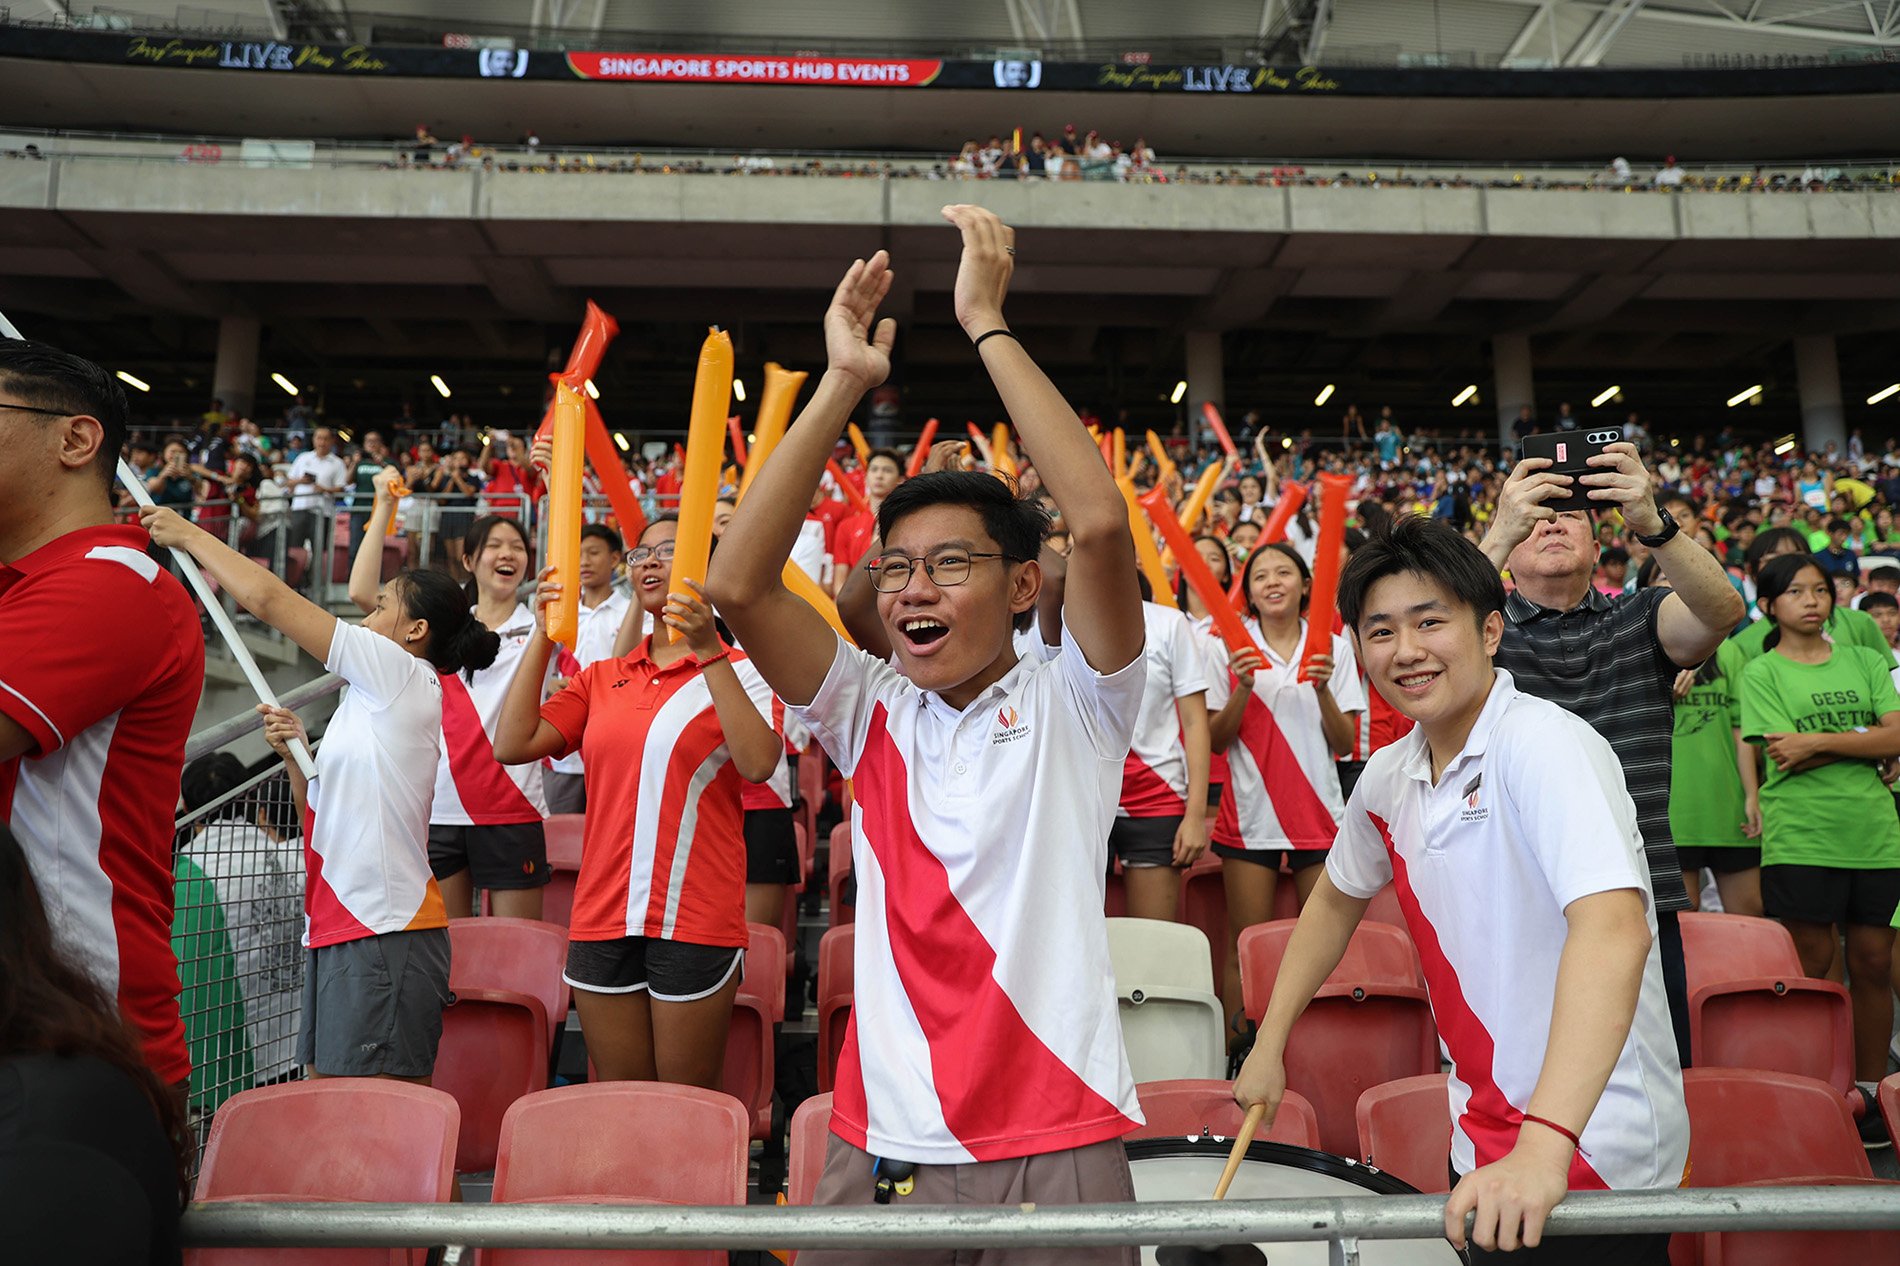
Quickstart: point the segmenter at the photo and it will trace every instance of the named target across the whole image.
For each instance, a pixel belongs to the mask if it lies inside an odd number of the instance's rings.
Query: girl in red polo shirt
[[[719,1088],[730,1015],[747,943],[742,785],[770,779],[783,753],[781,734],[773,727],[773,693],[745,658],[722,642],[696,585],[693,593],[667,592],[677,522],[665,518],[651,523],[626,558],[638,603],[672,634],[644,639],[627,655],[591,663],[543,705],[537,683],[554,650],[545,633],[545,609],[561,592],[544,571],[535,604],[536,624],[496,729],[495,755],[510,764],[582,752],[588,804],[566,967],[595,1069],[602,1080],[658,1080]]]

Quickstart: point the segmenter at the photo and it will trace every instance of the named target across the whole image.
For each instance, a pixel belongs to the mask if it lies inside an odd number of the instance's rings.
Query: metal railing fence
[[[301,1076],[295,1053],[301,1022],[305,952],[301,945],[305,875],[301,823],[280,761],[219,798],[183,812],[175,823],[173,948],[179,964],[181,1007],[192,1065],[189,1087],[190,1115],[201,1146],[215,1110],[229,1097],[251,1087]],[[212,730],[228,734],[224,743],[249,731],[228,723]],[[298,696],[300,704],[337,687],[333,677],[324,690]],[[194,735],[192,747],[203,755],[206,739]],[[262,723],[254,713],[233,720]]]
[[[438,143],[418,161],[413,141],[271,140],[225,136],[86,132],[9,128],[0,130],[0,158],[276,169],[307,168],[456,172],[470,175],[541,173],[924,179],[956,178],[954,154],[805,148],[789,150],[498,144],[482,141],[467,150]],[[1802,174],[1813,175],[1820,188],[1894,188],[1900,157],[1837,159],[1824,154],[1804,165],[1776,164],[1765,170],[1748,163],[1683,164],[1681,184],[1658,187],[1653,166],[1643,166],[1622,179],[1602,164],[1435,160],[1314,155],[1207,155],[1184,158],[1164,154],[1151,166],[1119,173],[1129,183],[1397,186],[1438,185],[1658,192],[1807,190]]]
[[[785,1208],[549,1205],[241,1204],[194,1205],[184,1215],[185,1244],[201,1247],[422,1247],[444,1243],[486,1248],[689,1249],[764,1250],[795,1248],[900,1249],[1199,1244],[1324,1241],[1336,1266],[1358,1263],[1361,1240],[1442,1240],[1444,1197],[1421,1195],[1147,1203],[1085,1206]],[[1547,1236],[1706,1231],[1900,1230],[1900,1184],[1878,1186],[1743,1188],[1573,1194],[1548,1218]]]

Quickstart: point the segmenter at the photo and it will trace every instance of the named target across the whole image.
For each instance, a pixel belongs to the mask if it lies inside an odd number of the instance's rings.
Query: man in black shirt
[[[1655,504],[1653,479],[1630,443],[1611,444],[1577,482],[1602,509],[1620,508],[1628,532],[1652,551],[1667,584],[1612,598],[1592,586],[1597,557],[1590,511],[1555,511],[1543,503],[1571,495],[1573,480],[1550,470],[1552,462],[1538,457],[1521,461],[1503,486],[1496,515],[1481,548],[1516,584],[1505,605],[1505,632],[1494,662],[1512,674],[1517,687],[1575,712],[1608,740],[1621,763],[1637,814],[1650,873],[1670,1007],[1683,1066],[1689,1066],[1687,995],[1677,914],[1689,906],[1670,829],[1668,813],[1673,725],[1672,685],[1678,670],[1700,665],[1744,616],[1744,603],[1716,559]]]

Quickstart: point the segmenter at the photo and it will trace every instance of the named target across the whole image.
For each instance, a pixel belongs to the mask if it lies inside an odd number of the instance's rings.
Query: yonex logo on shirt
[[[1014,708],[1006,705],[999,712],[997,718],[1001,728],[992,735],[992,746],[1006,744],[1027,735],[1029,728]]]

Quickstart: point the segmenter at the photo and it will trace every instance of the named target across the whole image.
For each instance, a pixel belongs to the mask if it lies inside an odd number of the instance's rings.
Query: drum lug
[[[1360,1266],[1360,1251],[1357,1237],[1346,1237],[1339,1239],[1328,1241],[1328,1258],[1329,1266]]]

